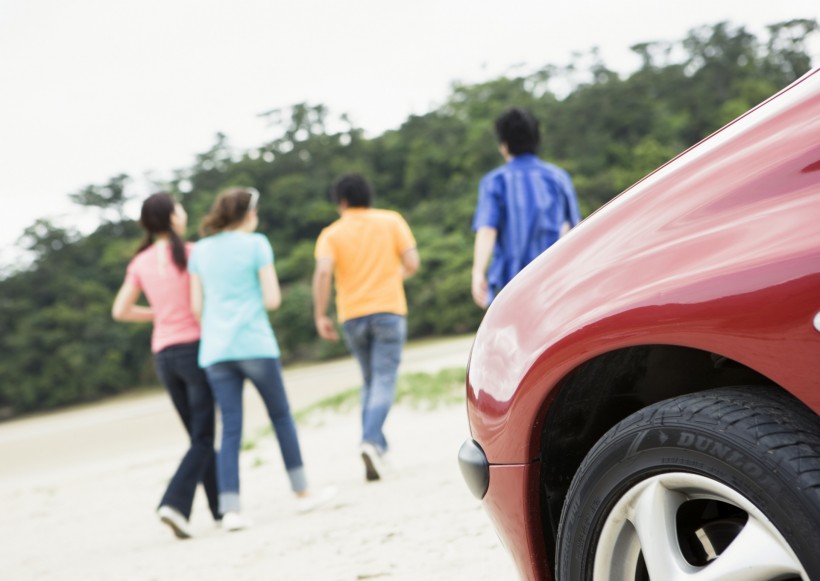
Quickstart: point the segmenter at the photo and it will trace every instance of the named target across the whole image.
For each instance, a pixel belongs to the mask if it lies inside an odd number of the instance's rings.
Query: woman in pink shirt
[[[152,347],[157,375],[166,388],[190,438],[190,446],[170,482],[157,510],[160,520],[170,527],[178,538],[190,538],[189,519],[196,487],[199,482],[203,483],[213,517],[219,522],[214,445],[214,403],[212,393],[204,373],[197,362],[199,348],[200,328],[191,310],[187,258],[193,245],[183,242],[187,219],[185,211],[167,192],[152,194],[143,202],[140,223],[146,234],[137,254],[128,265],[126,277],[113,305],[112,315],[115,320],[129,322],[153,322]],[[137,305],[137,301],[143,293],[150,306]]]

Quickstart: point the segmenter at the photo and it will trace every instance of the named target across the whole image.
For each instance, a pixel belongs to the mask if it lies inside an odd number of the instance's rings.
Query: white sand
[[[195,539],[178,541],[152,512],[185,447],[183,433],[164,394],[151,395],[0,425],[0,568],[0,579],[19,580],[297,580],[432,579],[452,580],[515,579],[513,566],[478,501],[470,495],[457,468],[456,451],[469,432],[462,405],[426,411],[397,406],[388,419],[386,431],[391,441],[395,476],[367,484],[358,451],[359,423],[357,412],[315,415],[299,428],[304,460],[313,488],[336,484],[340,493],[328,505],[308,514],[297,513],[273,435],[260,435],[266,424],[258,397],[246,396],[246,438],[256,444],[241,455],[243,513],[254,522],[250,529],[229,533],[213,525],[201,489],[196,499],[191,521]],[[300,389],[310,392],[310,376],[327,388],[328,367],[316,377],[306,369],[286,373],[289,392]],[[295,409],[311,398],[291,393]],[[440,367],[453,366],[453,360],[443,361]],[[406,364],[402,371],[418,369]],[[463,342],[453,349],[464,351]]]

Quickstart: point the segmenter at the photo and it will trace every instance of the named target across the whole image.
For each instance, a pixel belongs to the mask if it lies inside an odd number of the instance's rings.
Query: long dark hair
[[[172,195],[167,192],[160,192],[151,195],[143,203],[139,222],[145,232],[145,236],[139,248],[137,255],[155,242],[157,235],[167,234],[170,241],[173,261],[180,271],[187,267],[187,260],[184,242],[174,230],[171,223],[171,217],[175,210],[176,202]]]

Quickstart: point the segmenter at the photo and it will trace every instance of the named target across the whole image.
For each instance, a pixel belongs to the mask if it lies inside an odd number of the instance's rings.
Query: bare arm
[[[473,298],[476,304],[482,308],[486,308],[489,303],[489,296],[486,272],[493,250],[497,236],[497,229],[490,227],[480,227],[476,233],[472,273],[472,285],[471,289]]]
[[[190,286],[190,306],[193,314],[197,321],[201,321],[203,306],[203,291],[200,278],[195,274],[189,274]]]
[[[331,258],[319,258],[317,262],[313,277],[312,285],[312,289],[314,308],[314,320],[317,332],[323,339],[334,341],[338,341],[339,337],[338,333],[333,322],[327,314],[330,298],[334,263]]]
[[[262,292],[263,304],[267,310],[277,310],[281,304],[281,292],[276,272],[272,263],[264,266],[258,270],[258,274]]]
[[[562,225],[559,236],[559,238],[564,236],[570,231],[571,227],[569,222],[564,222]]]
[[[403,279],[408,279],[417,273],[420,267],[420,255],[415,247],[404,252],[402,255]]]
[[[117,294],[111,310],[112,318],[117,321],[122,322],[151,322],[154,318],[153,310],[149,307],[135,304],[141,295],[141,289],[129,282],[124,282]]]

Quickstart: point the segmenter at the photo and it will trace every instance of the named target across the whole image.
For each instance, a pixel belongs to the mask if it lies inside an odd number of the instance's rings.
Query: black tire
[[[638,491],[665,479],[706,483],[704,490],[731,490],[750,504],[688,499],[685,489],[671,491],[684,501],[664,523],[666,529],[675,528],[669,547],[677,548],[691,567],[708,567],[758,512],[765,516],[758,522],[767,523],[785,541],[805,573],[791,574],[783,579],[820,579],[820,418],[783,389],[759,387],[719,388],[667,400],[638,411],[608,431],[586,456],[574,478],[562,510],[556,550],[556,580],[561,581],[592,580],[596,556],[604,562],[598,576],[620,557],[616,553],[628,543],[611,532],[622,530],[640,540],[639,527],[633,525],[635,532],[617,528],[623,505]],[[716,530],[733,529],[725,545],[701,550],[693,534]],[[643,560],[644,545],[638,540],[640,554],[634,576],[628,571],[612,578],[641,580],[650,578]],[[716,507],[730,511],[719,520],[714,516]],[[746,506],[746,521],[737,507]],[[645,510],[639,520],[652,512]]]

